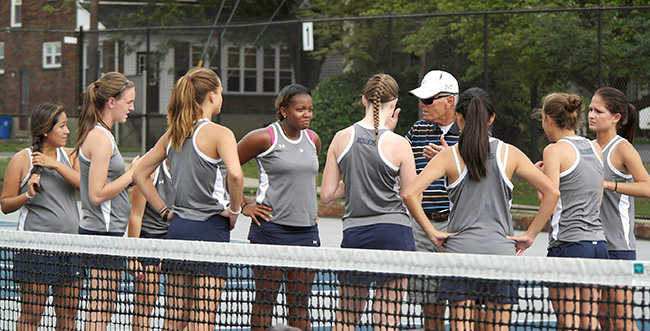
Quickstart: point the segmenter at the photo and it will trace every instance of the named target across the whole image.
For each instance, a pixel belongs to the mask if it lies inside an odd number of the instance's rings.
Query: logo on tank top
[[[280,149],[284,149],[286,147],[285,144],[281,144],[283,143],[279,144],[278,145],[279,150]]]
[[[372,146],[376,146],[376,141],[373,139],[363,138],[358,136],[355,142],[355,143]]]
[[[594,154],[593,150],[590,148],[586,149],[580,149],[580,154],[583,155],[590,155]]]

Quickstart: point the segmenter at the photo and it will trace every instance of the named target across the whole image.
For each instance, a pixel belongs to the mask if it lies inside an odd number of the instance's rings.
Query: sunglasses
[[[438,95],[425,99],[420,99],[423,104],[428,105],[432,104],[435,100],[443,98],[450,96],[452,95],[450,94],[446,94],[448,95]]]

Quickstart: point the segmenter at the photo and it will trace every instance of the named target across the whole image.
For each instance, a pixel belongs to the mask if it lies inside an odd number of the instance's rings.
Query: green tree
[[[552,11],[529,13],[506,13],[510,10],[533,9],[592,8],[633,4],[645,4],[640,1],[541,1],[535,0],[511,1],[495,0],[479,2],[468,0],[453,1],[445,0],[433,2],[424,0],[379,0],[356,2],[340,1],[336,2],[314,1],[317,15],[324,18],[330,13],[343,13],[347,16],[357,16],[422,13],[447,13],[451,15],[417,19],[410,18],[394,26],[394,39],[403,47],[400,51],[411,56],[412,61],[403,63],[405,68],[417,66],[420,75],[431,69],[441,69],[449,71],[459,79],[462,89],[473,86],[487,87],[494,100],[498,111],[493,134],[524,149],[531,155],[535,155],[538,149],[539,123],[531,122],[529,116],[531,108],[538,106],[542,96],[550,92],[569,91],[580,94],[588,99],[598,87],[598,33],[599,11]],[[603,10],[603,85],[614,86],[626,92],[630,100],[639,108],[650,104],[649,70],[650,10]],[[344,52],[348,65],[357,70],[384,67],[385,51],[383,47],[386,37],[383,28],[378,21],[359,23],[340,23],[343,28],[327,34],[327,44],[320,50],[323,55],[329,52]],[[487,61],[488,73],[485,72],[484,14],[489,14],[487,19],[488,43]],[[316,25],[317,36],[321,34]]]

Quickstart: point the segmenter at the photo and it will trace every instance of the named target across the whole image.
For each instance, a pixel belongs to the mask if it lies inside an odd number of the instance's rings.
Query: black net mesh
[[[458,329],[491,330],[495,328],[517,330],[542,329],[615,329],[620,330],[649,329],[650,301],[649,291],[650,282],[643,269],[644,262],[402,252],[215,243],[65,235],[4,231],[2,237],[0,281],[2,288],[0,303],[0,329],[11,330],[40,325],[42,330],[123,330],[244,329],[259,330],[286,325],[302,329],[377,329]]]

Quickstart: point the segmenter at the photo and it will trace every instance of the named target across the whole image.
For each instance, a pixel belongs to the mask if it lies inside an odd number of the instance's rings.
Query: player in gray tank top
[[[635,216],[635,210],[634,197],[616,192],[612,190],[604,190],[603,195],[603,200],[600,210],[600,218],[603,225],[609,251],[636,251],[636,239],[634,234]],[[618,144],[624,141],[624,138],[617,135],[603,148],[604,168],[604,181],[615,182],[616,186],[625,183],[633,183],[634,179],[632,175],[623,173],[614,167],[611,160],[612,152]]]
[[[577,95],[561,93],[552,93],[544,97],[541,113],[542,126],[548,138],[552,143],[545,147],[542,161],[538,163],[539,168],[552,180],[562,193],[551,221],[547,256],[551,257],[607,259],[608,255],[604,231],[600,220],[599,211],[603,187],[602,177],[603,173],[602,153],[599,146],[585,138],[576,135],[583,108],[582,99]],[[549,295],[558,320],[558,327],[594,329],[598,327],[597,313],[598,309],[599,290],[591,287],[573,287],[570,292],[565,288],[549,287]],[[589,300],[589,304],[574,304],[575,300]]]
[[[576,136],[563,138],[557,141],[568,142],[575,151],[576,158],[572,166],[559,174],[559,188],[561,196],[551,220],[549,238],[549,249],[563,243],[585,241],[605,241],[605,237],[599,214],[599,206],[601,201],[602,183],[594,178],[602,178],[603,174],[602,161],[592,142],[585,138]]]
[[[40,171],[40,184],[48,189],[38,194],[20,209],[20,215],[18,225],[18,231],[30,231],[64,233],[70,233],[77,234],[79,225],[79,215],[77,205],[77,195],[78,187],[76,187],[69,182],[55,170],[51,168],[42,168]],[[57,148],[55,162],[58,162],[69,168],[73,168],[70,162],[67,149],[61,148]],[[21,181],[20,192],[22,194],[28,192],[28,182],[31,176],[27,176]],[[23,153],[34,154],[33,149],[29,148],[23,151]],[[30,171],[34,168],[30,161]],[[52,222],[52,220],[58,220],[58,222]]]
[[[635,131],[638,120],[638,112],[628,101],[624,93],[617,89],[608,86],[597,90],[592,99],[589,108],[589,128],[596,133],[596,141],[603,150],[604,164],[604,196],[600,211],[600,215],[605,231],[610,259],[636,260],[634,197],[650,197],[650,177],[637,150],[633,146]],[[638,330],[633,315],[633,289],[620,287],[602,291],[604,302],[614,302],[620,304],[600,304],[600,324],[603,329]]]
[[[169,161],[174,185],[175,197],[173,207],[173,212],[180,217],[197,221],[204,221],[212,216],[217,215],[224,211],[229,204],[229,197],[226,190],[226,168],[222,159],[213,159],[201,153],[195,143],[195,137],[205,125],[212,122],[206,119],[201,119],[192,135],[188,138],[179,151],[169,147],[167,157]]]
[[[530,246],[552,213],[559,195],[552,182],[534,167],[531,161],[517,148],[490,137],[489,128],[495,118],[494,106],[488,94],[480,88],[471,88],[460,94],[456,110],[457,122],[461,130],[458,143],[452,147],[443,149],[432,159],[403,194],[404,200],[415,219],[435,245],[446,252],[507,255],[521,254]],[[443,280],[440,285],[441,289],[440,298],[452,302],[450,313],[452,329],[497,329],[509,325],[511,305],[517,303],[517,287],[511,283],[503,282],[487,283],[468,280]],[[524,235],[513,237],[513,226],[509,210],[511,203],[513,185],[510,178],[515,174],[523,178],[540,192],[542,197],[537,215]],[[442,177],[446,178],[451,207],[449,230],[455,233],[441,233],[431,224],[420,203],[420,196],[431,183]],[[468,310],[471,315],[485,314],[475,302],[484,302],[487,310],[499,311],[501,316],[494,316],[477,324],[463,317]]]
[[[256,201],[243,207],[242,213],[252,218],[248,235],[249,242],[257,244],[304,246],[320,247],[320,242],[317,224],[318,217],[316,187],[318,172],[318,154],[320,150],[320,137],[308,128],[313,115],[313,104],[309,89],[299,84],[292,84],[283,88],[275,100],[277,122],[263,128],[251,131],[238,144],[238,155],[242,165],[255,157],[257,164],[259,179]],[[286,316],[288,325],[304,330],[311,330],[309,304],[314,273],[253,268],[256,278],[251,320],[251,330],[265,330],[272,326],[272,318],[279,291],[283,284],[287,289],[286,300],[294,303],[289,308]],[[300,280],[295,282],[286,280]]]
[[[133,283],[135,296],[132,317],[132,325],[146,326],[150,325],[150,317],[158,298],[160,285],[160,259],[130,259],[129,264],[129,272],[134,275]],[[132,193],[132,207],[129,219],[128,230],[128,236],[138,238],[162,238],[167,233],[169,226],[169,220],[163,220],[156,210],[150,205],[136,186]],[[158,193],[166,205],[172,205],[174,200],[174,194],[172,180],[168,167],[168,162],[163,161],[152,176],[152,182]]]
[[[274,140],[270,148],[256,157],[260,178],[260,183],[258,187],[256,198],[256,203],[272,207],[273,218],[269,220],[274,223],[292,226],[312,226],[316,224],[317,216],[316,183],[315,179],[318,174],[318,166],[317,149],[308,129],[303,130],[298,133],[299,138],[295,140],[288,139],[278,122],[269,126],[273,131]]]
[[[362,102],[365,107],[365,117],[359,122],[343,130],[337,132],[329,148],[321,189],[321,198],[324,203],[345,197],[345,214],[343,218],[343,233],[342,248],[358,248],[415,251],[414,242],[409,215],[399,196],[401,187],[407,187],[415,176],[415,162],[407,140],[386,129],[385,124],[391,122],[391,118],[396,111],[397,96],[399,88],[394,79],[388,75],[378,74],[368,80],[363,93]],[[340,289],[339,310],[337,314],[337,321],[333,328],[349,327],[358,323],[365,303],[358,303],[358,299],[349,299],[355,297],[363,297],[368,294],[371,284],[376,283],[377,288],[372,310],[380,315],[387,328],[399,328],[399,321],[396,317],[401,310],[400,301],[406,287],[406,280],[395,277],[385,277],[379,278],[363,277],[342,273],[339,277]]]
[[[480,182],[469,179],[466,168],[462,173],[458,173],[458,179],[446,186],[452,206],[448,231],[456,234],[446,240],[446,252],[457,253],[516,255],[515,242],[507,237],[514,235],[510,206],[512,202],[512,192],[513,186],[505,171],[505,165],[508,161],[509,146],[497,139],[490,137],[489,148],[489,155],[485,162],[487,174]],[[457,157],[457,148],[452,148],[455,157]],[[465,206],[473,206],[473,208],[465,208]]]
[[[172,178],[167,165],[168,164],[165,160],[158,168],[154,174],[153,179],[154,187],[166,205],[172,205],[174,201],[175,196]],[[169,222],[161,219],[160,215],[153,208],[149,203],[146,203],[142,217],[142,221],[141,232],[158,237],[160,237],[168,232]]]
[[[86,157],[81,149],[79,155],[81,175],[81,183],[80,187],[83,216],[80,225],[81,229],[97,232],[115,233],[122,234],[125,232],[131,207],[128,194],[128,188],[124,188],[118,192],[115,196],[97,205],[91,202],[89,190],[89,176],[91,160]],[[96,125],[95,129],[105,133],[110,139],[112,147],[112,153],[108,166],[106,179],[107,183],[112,182],[124,175],[125,171],[125,164],[116,144],[112,133],[100,125]]]
[[[108,72],[87,87],[84,93],[84,99],[78,120],[77,142],[74,149],[79,156],[81,175],[80,193],[83,213],[79,229],[79,234],[107,236],[123,236],[126,230],[130,209],[130,204],[127,189],[132,183],[132,175],[139,162],[139,157],[134,158],[129,169],[125,171],[125,164],[110,129],[117,123],[125,123],[129,115],[133,111],[136,93],[133,82],[129,81],[123,74],[116,72]],[[126,261],[120,258],[112,258],[94,255],[85,257],[84,262],[88,268],[88,281],[91,285],[88,294],[88,302],[84,328],[88,330],[105,329],[108,325],[115,307],[120,286],[121,273]]]
[[[40,104],[32,110],[29,129],[32,140],[32,146],[17,153],[13,156],[6,170],[0,205],[4,213],[20,211],[18,231],[31,231],[74,234],[78,233],[79,219],[77,203],[77,191],[79,187],[79,166],[72,149],[64,148],[69,131],[67,127],[67,118],[62,105]],[[53,299],[52,305],[56,315],[56,328],[74,330],[82,284],[83,270],[79,266],[79,261],[71,255],[61,254],[54,255],[27,251],[19,251],[13,255],[13,278],[20,288],[20,314],[15,329],[37,329],[51,295]]]
[[[410,227],[410,218],[396,188],[399,187],[398,180],[400,169],[386,160],[380,149],[383,135],[390,132],[384,127],[380,128],[378,134],[378,144],[375,143],[375,134],[374,130],[361,122],[358,122],[351,127],[351,138],[345,150],[338,156],[337,161],[342,173],[342,179],[345,184],[345,213],[343,217],[343,230],[355,227],[384,223],[395,224]]]
[[[206,68],[193,68],[177,80],[172,91],[168,111],[168,129],[151,150],[145,155],[134,176],[134,180],[149,203],[162,219],[171,219],[166,239],[226,242],[230,241],[230,233],[241,210],[241,200],[243,189],[243,174],[239,162],[235,137],[231,130],[209,120],[221,112],[223,101],[221,81],[214,71]],[[163,328],[177,330],[214,329],[216,325],[218,304],[228,271],[227,264],[194,265],[177,260],[163,260],[161,267],[167,273],[165,318]],[[169,162],[174,190],[174,206],[167,205],[155,188],[150,177],[166,158]],[[200,311],[202,307],[210,307],[200,312],[204,317],[199,320],[187,317],[187,313],[194,314]],[[198,283],[207,283],[215,285],[200,291],[194,291]],[[176,270],[184,270],[180,275]]]

